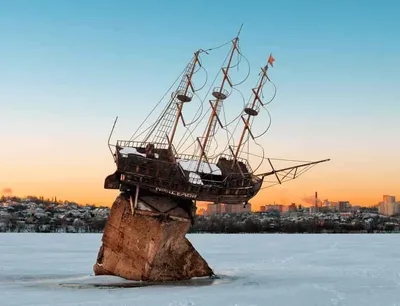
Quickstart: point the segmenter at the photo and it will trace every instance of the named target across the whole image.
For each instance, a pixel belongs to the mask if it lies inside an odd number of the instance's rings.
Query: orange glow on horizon
[[[24,146],[31,148],[27,159],[23,148],[2,151],[2,157],[0,161],[0,168],[2,172],[0,179],[0,191],[6,191],[7,195],[12,194],[21,196],[32,195],[48,198],[56,197],[61,200],[67,200],[81,204],[92,204],[106,206],[111,206],[119,192],[115,190],[104,190],[103,186],[105,177],[115,171],[115,167],[102,141],[95,141],[90,147],[90,153],[83,150],[70,150],[66,153],[61,149],[66,146],[73,148],[85,148],[86,144],[77,141],[73,143],[64,143],[65,139],[57,139],[52,143],[37,138],[33,140],[28,139]],[[310,206],[306,200],[318,191],[319,200],[342,201],[349,201],[353,205],[372,206],[381,201],[383,194],[389,194],[400,197],[400,191],[394,179],[398,175],[395,167],[385,169],[381,164],[371,164],[374,169],[366,168],[364,160],[350,161],[346,162],[336,157],[336,160],[319,165],[295,180],[262,190],[250,201],[253,211],[259,210],[261,205],[276,204],[289,205],[293,203]],[[206,207],[205,203],[198,203],[198,207]]]
[[[86,185],[80,188],[75,188],[73,193],[64,189],[55,187],[43,189],[35,184],[31,184],[31,187],[24,186],[25,188],[14,189],[12,194],[3,194],[6,195],[13,195],[21,197],[25,197],[29,195],[36,196],[42,196],[46,199],[51,199],[56,197],[58,201],[63,201],[67,200],[73,202],[83,205],[87,204],[91,204],[99,206],[106,206],[110,207],[120,192],[116,190],[111,190],[99,189],[98,186],[90,185]],[[289,198],[278,191],[271,192],[271,188],[269,193],[264,195],[263,191],[249,202],[252,206],[252,211],[259,211],[262,205],[279,204],[286,206],[295,203],[304,207],[308,207],[313,205],[310,201],[310,196],[312,201],[313,200],[311,193],[308,198],[296,197]],[[342,197],[328,196],[323,198],[334,202],[341,201],[350,201],[350,205],[359,205],[369,207],[376,205],[382,199],[382,195],[367,197]],[[207,209],[208,202],[197,202],[197,212],[201,209]],[[294,195],[296,194],[293,189],[290,193]]]

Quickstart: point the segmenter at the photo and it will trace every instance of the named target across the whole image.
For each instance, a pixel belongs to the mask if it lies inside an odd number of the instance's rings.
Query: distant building
[[[234,214],[239,213],[247,213],[251,212],[251,204],[249,203],[245,206],[245,208],[243,204],[233,204],[225,205],[225,209],[226,213],[230,213]]]
[[[394,208],[395,206],[394,210],[394,214],[400,214],[400,202],[394,202]]]
[[[390,216],[400,213],[400,202],[396,202],[396,200],[395,196],[385,195],[383,195],[383,201],[379,203],[378,210],[380,214]]]
[[[268,204],[270,205],[261,206],[260,211],[263,212],[271,212],[275,211],[276,212],[280,212],[280,213],[282,212],[284,207],[282,206],[284,205],[274,204]]]
[[[297,211],[297,207],[295,203],[292,203],[292,204],[288,206],[288,210],[286,211],[291,212],[295,212]]]
[[[383,195],[383,202],[388,203],[392,203],[396,202],[396,200],[395,196],[385,195]]]
[[[345,201],[331,202],[326,200],[326,202],[324,202],[324,206],[328,208],[329,208],[329,210],[336,212],[345,212],[350,210],[351,206],[349,201]]]
[[[325,207],[330,210],[333,211],[338,211],[338,202],[334,202],[326,200],[325,200],[323,204],[323,207]]]
[[[347,211],[350,207],[350,205],[349,201],[338,201],[337,208],[337,209],[339,212],[343,212]]]
[[[352,205],[352,208],[351,206],[350,211],[355,212],[362,210],[361,209],[361,205]]]
[[[318,207],[314,206],[310,206],[309,208],[309,212],[310,214],[314,214],[318,213]]]
[[[251,205],[249,202],[244,208],[244,204],[224,204],[220,203],[218,204],[208,204],[207,208],[208,214],[208,215],[219,214],[223,214],[228,213],[232,214],[243,213],[247,213],[251,212]]]
[[[221,214],[222,214],[226,213],[225,206],[225,204],[217,203],[219,204],[208,204],[207,209],[208,215]]]

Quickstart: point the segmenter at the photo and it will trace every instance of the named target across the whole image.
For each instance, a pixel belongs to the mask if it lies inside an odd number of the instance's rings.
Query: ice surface
[[[209,168],[207,163],[205,162],[201,162],[199,169],[200,172],[207,173],[211,173],[215,175],[221,175],[222,173],[220,169],[217,165],[211,163]],[[179,163],[183,169],[191,172],[195,172],[197,168],[198,161],[197,161],[181,159],[177,161],[179,162]],[[211,171],[210,172],[210,167],[211,167]]]
[[[106,276],[93,276],[92,269],[101,241],[102,234],[0,234],[0,305],[163,305],[167,306],[190,305],[206,305],[243,306],[247,305],[292,306],[362,306],[400,306],[400,252],[399,235],[394,234],[370,235],[363,234],[335,235],[277,235],[273,234],[257,235],[229,235],[207,234],[187,235],[190,240],[220,278],[216,280],[201,279],[165,284],[149,285],[145,283],[127,281],[118,277]]]

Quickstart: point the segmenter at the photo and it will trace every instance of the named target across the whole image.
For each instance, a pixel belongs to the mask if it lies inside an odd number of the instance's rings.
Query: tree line
[[[371,222],[365,222],[361,219],[353,219],[347,222],[340,222],[332,220],[321,220],[317,218],[309,219],[302,219],[295,221],[284,219],[279,216],[272,218],[261,218],[255,214],[250,214],[246,215],[225,215],[197,216],[195,223],[190,229],[188,233],[332,233],[381,232],[390,232],[396,229],[394,224],[385,222],[377,217]]]

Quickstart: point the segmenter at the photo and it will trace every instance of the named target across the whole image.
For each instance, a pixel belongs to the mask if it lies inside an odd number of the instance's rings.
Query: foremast
[[[144,139],[144,142],[150,141],[154,143],[165,144],[170,148],[172,147],[172,142],[176,134],[179,121],[180,119],[184,127],[186,124],[182,114],[183,104],[191,101],[195,91],[192,80],[194,75],[196,72],[196,66],[200,64],[199,54],[203,51],[199,50],[195,52],[193,57],[186,67],[178,87],[172,95],[168,104],[162,113],[156,121],[156,123],[147,134]]]
[[[239,52],[238,49],[238,45],[240,30],[238,34],[232,41],[232,47],[229,56],[228,62],[226,66],[221,68],[223,75],[221,86],[213,89],[212,95],[214,96],[215,100],[211,100],[209,101],[212,111],[210,116],[208,122],[207,126],[203,135],[203,139],[202,143],[198,137],[197,141],[200,148],[200,154],[198,163],[196,169],[197,173],[204,158],[209,166],[210,166],[208,161],[207,154],[211,144],[211,132],[215,132],[215,130],[217,123],[223,128],[223,126],[220,120],[218,115],[222,105],[223,101],[228,97],[229,93],[224,87],[227,81],[230,87],[233,87],[228,74],[231,67],[232,60],[235,52]]]
[[[180,101],[176,103],[177,113],[171,133],[168,140],[170,148],[171,147],[174,139],[179,120],[180,118],[184,126],[186,125],[182,114],[183,104],[191,101],[194,90],[195,92],[192,82],[192,78],[194,74],[195,70],[196,64],[200,64],[199,59],[200,49],[194,53],[194,57],[192,61],[189,65],[190,72],[183,77],[187,79],[185,85],[181,83],[185,89],[178,90],[176,94],[177,99]]]
[[[257,116],[259,113],[260,106],[265,106],[260,98],[260,94],[265,83],[269,79],[267,73],[269,63],[272,67],[274,59],[271,54],[265,67],[261,67],[261,75],[257,87],[251,89],[253,91],[254,97],[251,103],[246,107],[245,107],[244,111],[247,115],[247,119],[245,116],[241,116],[242,122],[243,120],[244,125],[236,150],[234,154],[234,158],[232,168],[234,167],[236,163],[246,135],[246,131],[254,140],[254,137],[251,131],[251,123],[250,125],[251,118]]]

